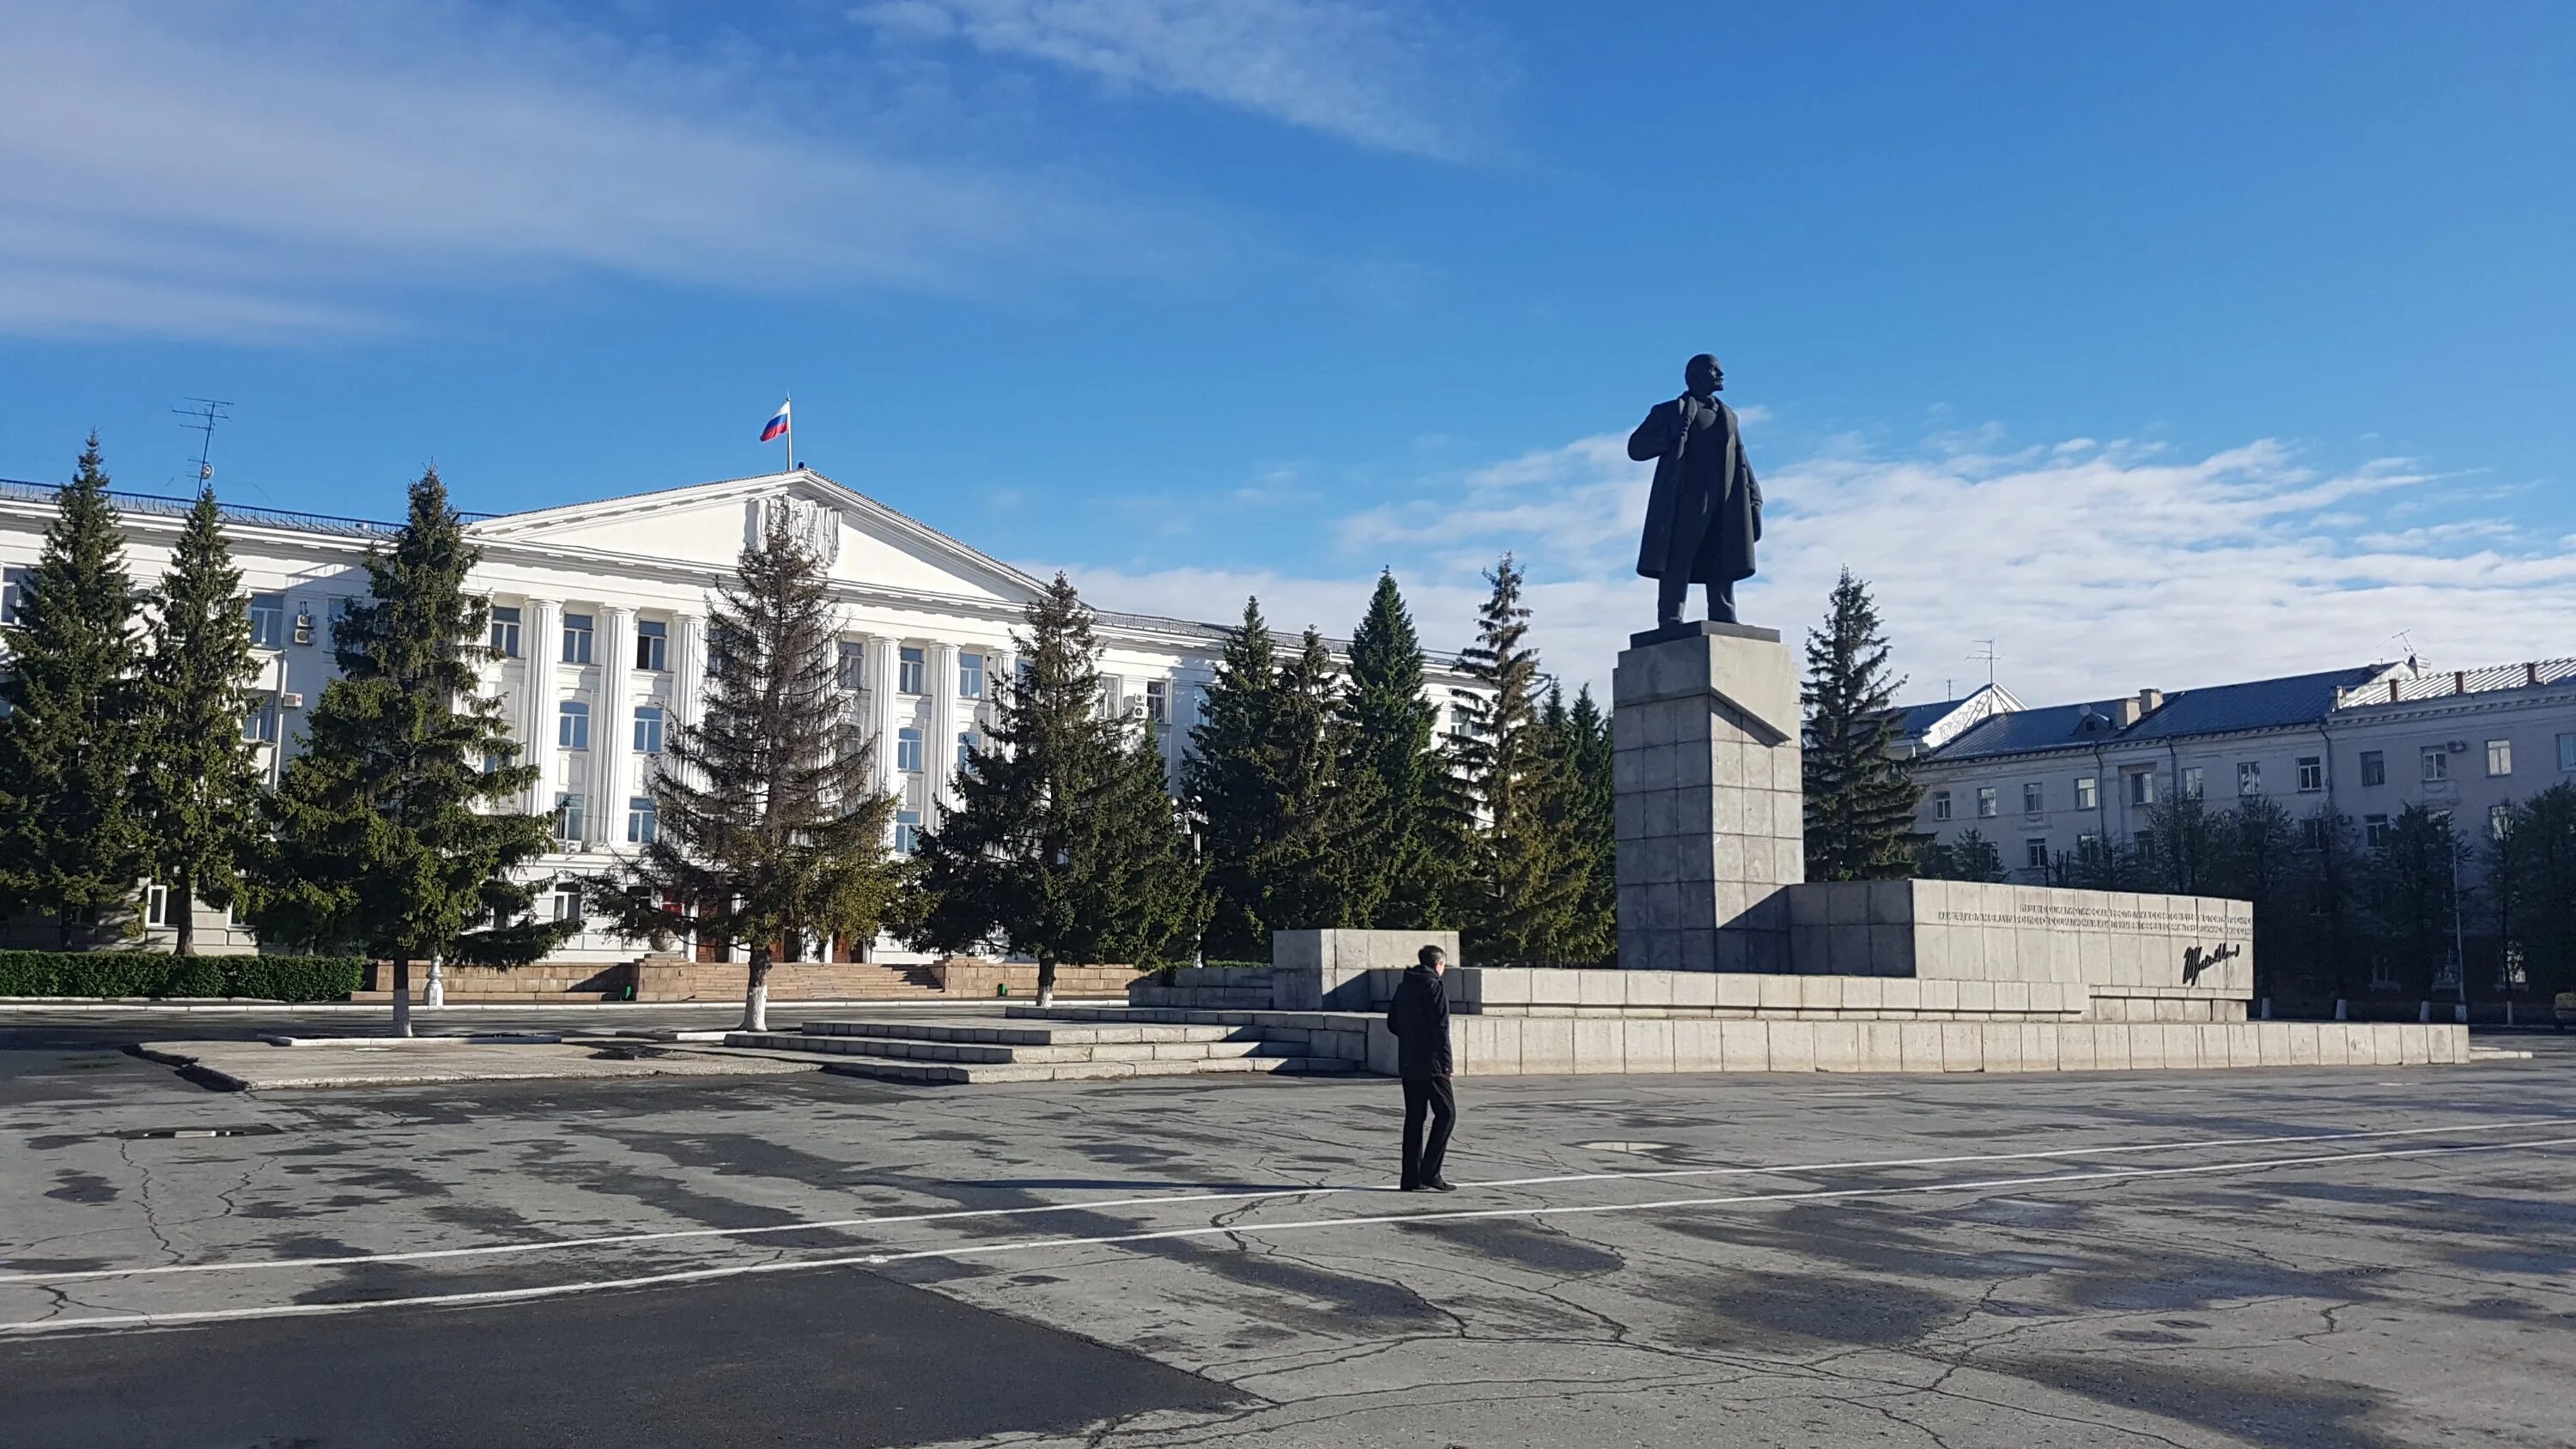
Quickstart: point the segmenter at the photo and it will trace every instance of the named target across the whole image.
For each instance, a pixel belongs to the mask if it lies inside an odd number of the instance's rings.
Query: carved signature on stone
[[[2206,952],[2198,945],[2187,947],[2183,954],[2183,983],[2187,986],[2196,985],[2203,972],[2241,954],[2241,949],[2236,943],[2223,943],[2213,951]]]

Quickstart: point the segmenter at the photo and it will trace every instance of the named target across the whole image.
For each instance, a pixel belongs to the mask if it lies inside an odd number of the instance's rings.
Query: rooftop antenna
[[[2414,647],[2411,641],[2411,630],[2401,629],[2391,636],[2393,642],[2397,643],[2404,651],[2406,664],[2410,672],[2420,672],[2421,667]]]
[[[233,405],[227,401],[191,397],[184,400],[198,406],[171,410],[174,414],[196,420],[188,426],[201,434],[201,446],[197,460],[197,480],[202,488],[210,485],[214,472],[210,459],[212,434],[219,423],[228,420],[228,408]]]
[[[1996,640],[1992,638],[1971,640],[1981,648],[1967,657],[1971,660],[1983,662],[1988,665],[1989,679],[1989,688],[1993,687],[1996,681],[1995,666],[2002,656],[1996,650]]]

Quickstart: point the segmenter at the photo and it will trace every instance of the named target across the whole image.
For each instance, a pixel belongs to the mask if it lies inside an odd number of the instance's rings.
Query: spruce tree
[[[888,855],[885,838],[899,801],[874,787],[875,746],[836,695],[836,620],[822,563],[788,529],[783,515],[774,515],[761,543],[743,549],[735,576],[720,587],[708,610],[710,649],[701,722],[672,728],[645,789],[655,804],[655,837],[598,884],[618,929],[639,940],[685,931],[749,949],[743,1030],[766,1031],[767,980],[777,944],[793,933],[871,940],[888,913],[903,871]]]
[[[1915,851],[1915,872],[1924,878],[1977,883],[2003,883],[2007,875],[1998,847],[1980,831],[1971,827],[1946,844],[1935,841],[1924,841]]]
[[[142,730],[135,589],[124,564],[120,517],[108,498],[98,436],[90,434],[71,482],[60,490],[37,564],[26,580],[15,623],[1,630],[0,711],[0,900],[11,914],[34,909],[52,916],[59,946],[69,949],[78,922],[103,921],[129,906],[146,865],[143,833],[134,813],[133,776]]]
[[[251,686],[259,668],[240,594],[242,577],[231,561],[211,487],[202,489],[174,547],[170,564],[152,595],[151,649],[141,669],[146,704],[144,745],[136,776],[139,812],[147,824],[151,873],[167,887],[178,955],[195,955],[194,906],[199,899],[221,908],[242,905],[242,877],[262,845],[262,792],[255,745],[244,738],[243,719],[251,707]]]
[[[353,605],[333,636],[338,669],[310,716],[305,748],[287,764],[270,806],[273,841],[253,875],[254,918],[264,940],[362,952],[391,963],[395,1035],[410,1035],[409,968],[414,960],[519,964],[539,959],[578,924],[526,920],[535,892],[508,873],[551,848],[550,821],[509,807],[536,779],[510,738],[497,700],[479,694],[478,665],[486,660],[487,603],[464,587],[476,558],[434,468],[411,487],[407,521],[392,544],[368,552],[371,597]]]
[[[1358,791],[1377,800],[1353,844],[1351,895],[1355,926],[1385,929],[1441,929],[1454,925],[1454,878],[1460,863],[1459,813],[1449,766],[1434,738],[1438,708],[1425,693],[1425,658],[1414,626],[1392,574],[1383,572],[1352,641],[1343,713],[1347,728],[1342,776]]]
[[[1502,964],[1562,964],[1585,885],[1585,872],[1557,796],[1569,786],[1550,755],[1538,710],[1539,659],[1526,642],[1530,610],[1521,602],[1524,576],[1507,553],[1487,576],[1492,591],[1480,613],[1477,643],[1462,654],[1462,665],[1474,684],[1457,695],[1462,732],[1456,753],[1472,819],[1472,837],[1460,905],[1471,958]]]
[[[1598,707],[1585,684],[1565,718],[1563,747],[1569,781],[1567,819],[1584,867],[1584,888],[1568,936],[1567,957],[1580,963],[1616,961],[1616,857],[1613,758],[1609,719]]]
[[[1898,717],[1891,695],[1904,681],[1888,676],[1889,649],[1866,585],[1845,569],[1833,592],[1825,628],[1809,632],[1805,686],[1804,809],[1807,878],[1816,881],[1904,878],[1915,870],[1913,815],[1921,794],[1897,757]]]
[[[1272,736],[1268,753],[1274,785],[1273,835],[1256,858],[1254,873],[1260,888],[1258,912],[1265,936],[1280,929],[1350,928],[1375,903],[1360,895],[1379,883],[1362,865],[1367,826],[1376,817],[1382,801],[1373,776],[1343,773],[1350,755],[1349,726],[1339,710],[1339,687],[1328,649],[1320,635],[1309,626],[1297,654],[1282,665],[1273,697]]]
[[[990,738],[977,740],[957,778],[958,807],[922,838],[918,859],[923,893],[911,939],[928,950],[963,951],[997,939],[1038,961],[1040,1006],[1052,1005],[1056,967],[1062,963],[1164,964],[1185,956],[1207,920],[1202,873],[1180,828],[1155,741],[1134,719],[1102,716],[1098,654],[1089,610],[1062,574],[1024,612],[1025,630],[1014,637],[1024,668],[1018,680],[998,682]]]
[[[1214,959],[1266,960],[1269,936],[1262,917],[1262,860],[1280,833],[1279,782],[1273,755],[1278,733],[1279,666],[1274,639],[1255,598],[1247,599],[1241,623],[1228,632],[1206,695],[1202,721],[1191,729],[1191,750],[1183,769],[1183,793],[1200,824],[1212,912],[1204,945]]]

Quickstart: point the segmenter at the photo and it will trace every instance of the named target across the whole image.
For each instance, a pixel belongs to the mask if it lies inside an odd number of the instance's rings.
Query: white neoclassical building
[[[501,655],[484,673],[539,776],[523,807],[555,817],[560,848],[536,869],[537,879],[561,883],[547,908],[564,918],[581,914],[575,878],[602,870],[656,827],[644,782],[671,725],[694,721],[705,667],[707,600],[772,514],[781,511],[826,562],[843,620],[837,660],[849,705],[871,724],[881,782],[901,796],[893,848],[909,850],[918,830],[938,822],[961,746],[987,718],[992,682],[1013,669],[1013,632],[1042,582],[809,469],[801,469],[504,515],[469,515],[466,531],[481,553],[471,583],[492,602],[491,642]],[[303,718],[333,674],[330,621],[368,588],[363,556],[397,531],[390,523],[226,506],[226,537],[243,576],[260,664],[260,702],[245,725],[272,777],[301,736]],[[1223,639],[1222,625],[1105,611],[1097,615],[1106,707],[1139,715],[1158,729],[1169,766],[1176,771]],[[10,610],[54,513],[52,486],[0,482],[0,611]],[[117,493],[134,576],[148,585],[165,568],[189,500]],[[586,930],[555,953],[561,961],[623,961],[640,948],[608,933]],[[251,941],[219,914],[199,910],[203,949],[250,949]],[[1433,657],[1430,686],[1447,728],[1452,689],[1465,683],[1452,657]],[[156,935],[174,906],[153,890],[148,914]],[[878,960],[907,960],[890,942],[879,942]]]

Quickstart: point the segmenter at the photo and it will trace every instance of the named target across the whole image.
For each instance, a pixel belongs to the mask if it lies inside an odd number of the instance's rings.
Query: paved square
[[[1398,1094],[1385,1080],[1214,1081],[916,1090],[824,1077],[471,1085],[268,1096],[200,1092],[81,1025],[0,1031],[0,1444],[824,1444],[1689,1446],[2564,1445],[2576,1436],[2576,1052],[2536,1036],[2537,1059],[2457,1068],[1992,1077],[1584,1077],[1464,1083],[1453,1196],[1388,1192]]]

